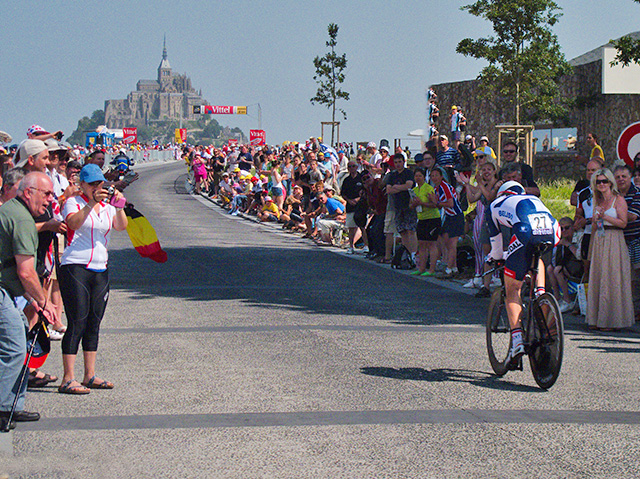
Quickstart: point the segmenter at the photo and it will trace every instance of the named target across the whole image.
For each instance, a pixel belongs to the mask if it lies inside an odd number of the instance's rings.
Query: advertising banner
[[[204,105],[201,110],[205,114],[240,114],[247,115],[247,106],[224,106]]]
[[[261,146],[266,144],[266,134],[264,130],[250,130],[250,144],[252,145]]]
[[[228,146],[230,147],[234,147],[238,145],[239,140],[237,139],[228,139]]]
[[[187,130],[188,129],[185,128],[181,129],[175,129],[175,143],[179,144],[186,143],[187,137]]]
[[[137,143],[137,128],[123,128],[123,142],[127,144],[132,144]]]

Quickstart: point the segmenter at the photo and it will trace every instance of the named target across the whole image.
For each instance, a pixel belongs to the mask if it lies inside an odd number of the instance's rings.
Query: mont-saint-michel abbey
[[[167,58],[166,39],[163,48],[162,59],[158,68],[156,80],[141,80],[137,82],[136,90],[129,93],[126,99],[105,100],[105,122],[108,128],[140,127],[149,124],[155,120],[166,120],[179,119],[194,120],[193,106],[207,104],[206,100],[202,98],[201,94],[192,87],[191,79],[185,74],[174,73]]]

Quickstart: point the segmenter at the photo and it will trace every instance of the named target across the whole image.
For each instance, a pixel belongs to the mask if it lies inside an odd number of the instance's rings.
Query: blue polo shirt
[[[333,198],[327,198],[327,201],[325,205],[328,213],[330,215],[335,215],[338,211],[343,214],[344,210],[344,207],[342,203],[337,200]]]

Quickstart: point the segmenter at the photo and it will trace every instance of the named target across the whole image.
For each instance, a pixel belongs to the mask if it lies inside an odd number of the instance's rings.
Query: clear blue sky
[[[174,71],[187,74],[211,105],[262,105],[262,124],[270,144],[320,135],[320,121],[331,120],[328,109],[308,102],[315,92],[313,58],[326,52],[327,25],[332,22],[339,24],[338,51],[347,53],[348,65],[344,87],[351,95],[351,101],[342,104],[348,115],[341,128],[341,140],[360,141],[405,137],[408,131],[426,126],[424,90],[431,84],[475,78],[484,63],[455,54],[455,47],[462,38],[490,35],[490,24],[458,9],[471,1],[440,0],[406,1],[334,1],[312,2],[302,0],[205,2],[195,1],[94,1],[70,2],[56,0],[44,2],[7,2],[2,6],[3,24],[0,30],[0,129],[11,134],[17,142],[23,139],[30,124],[37,123],[51,131],[59,129],[70,135],[80,118],[104,107],[104,100],[125,98],[139,79],[154,79],[161,58],[163,34],[167,35],[168,58]],[[567,60],[639,28],[640,6],[630,0],[556,0],[565,14],[555,29]],[[250,106],[251,117],[217,116],[219,123],[248,130],[257,127],[257,110]]]

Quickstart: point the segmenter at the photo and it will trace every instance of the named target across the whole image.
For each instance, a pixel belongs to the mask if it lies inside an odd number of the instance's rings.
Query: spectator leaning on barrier
[[[26,342],[26,322],[24,314],[15,305],[15,298],[25,295],[36,311],[42,311],[49,322],[53,323],[56,318],[54,308],[46,302],[47,296],[41,285],[35,269],[35,258],[38,244],[38,240],[34,217],[42,215],[53,198],[53,184],[45,174],[40,172],[32,172],[23,178],[18,188],[17,197],[0,206],[0,300],[2,304],[0,308],[0,350],[3,354],[0,358],[0,417],[7,419],[16,394],[18,394],[17,413],[13,418],[17,421],[34,421],[40,419],[38,413],[24,411],[24,406],[27,381],[18,391],[19,377],[25,360]]]
[[[631,267],[631,280],[632,294],[634,305],[634,310],[636,321],[640,319],[640,188],[636,187],[632,182],[631,171],[629,167],[625,165],[619,165],[614,170],[614,176],[618,189],[625,199],[628,207],[627,219],[628,217],[627,225],[624,229],[624,237],[628,248]]]

